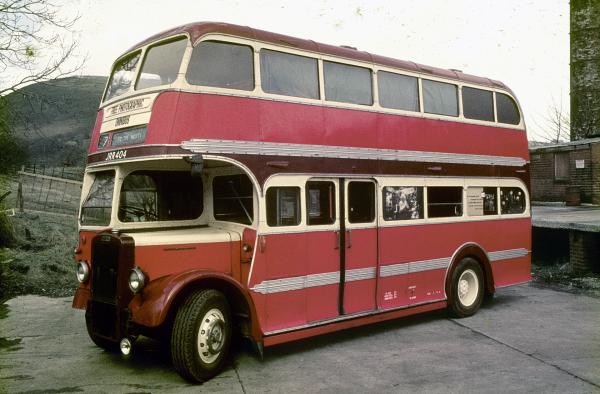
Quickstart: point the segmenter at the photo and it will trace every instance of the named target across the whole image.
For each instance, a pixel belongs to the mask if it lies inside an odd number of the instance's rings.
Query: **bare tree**
[[[70,60],[74,57],[77,47],[77,43],[71,32],[74,25],[78,19],[78,15],[64,17],[59,12],[60,6],[49,0],[0,0],[0,96],[13,92],[31,83],[47,81],[71,74],[81,68],[82,62],[71,64]]]
[[[569,111],[564,109],[561,99],[558,103],[553,99],[552,101],[552,105],[548,108],[546,116],[544,117],[545,125],[541,127],[544,131],[543,137],[547,142],[556,143],[562,142],[570,140],[570,118]]]

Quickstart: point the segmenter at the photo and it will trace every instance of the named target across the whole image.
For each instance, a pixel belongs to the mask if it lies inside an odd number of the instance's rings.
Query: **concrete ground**
[[[31,296],[19,297],[0,307],[0,392],[22,393],[105,392],[129,393],[230,392],[236,393],[289,392],[506,392],[581,393],[600,392],[600,299],[524,285],[497,290],[496,298],[471,318],[455,320],[440,312],[345,331],[268,349],[262,362],[247,349],[235,352],[229,367],[217,377],[198,387],[187,384],[174,371],[167,356],[155,342],[147,340],[140,343],[133,358],[128,360],[96,348],[86,336],[83,311],[70,309],[71,299],[54,299]]]
[[[600,232],[600,207],[596,206],[532,206],[532,226],[537,227],[574,230],[592,232]]]

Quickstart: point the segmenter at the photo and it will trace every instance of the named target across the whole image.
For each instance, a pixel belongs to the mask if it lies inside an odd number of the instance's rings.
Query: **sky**
[[[218,21],[238,24],[335,45],[349,45],[368,52],[437,67],[459,69],[466,73],[501,80],[514,91],[523,109],[530,139],[543,140],[548,128],[549,109],[560,106],[568,114],[569,101],[569,0],[335,0],[160,0],[67,0],[70,6],[65,12],[77,12],[80,16],[77,26],[80,54],[88,58],[80,74],[85,75],[108,75],[112,62],[128,48],[151,35],[175,26],[196,21]]]

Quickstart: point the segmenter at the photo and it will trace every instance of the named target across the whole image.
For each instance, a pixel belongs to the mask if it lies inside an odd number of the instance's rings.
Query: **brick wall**
[[[587,271],[600,272],[600,234],[596,233],[576,231],[573,230],[569,232],[570,254],[570,261],[572,268],[576,271]]]
[[[530,165],[531,177],[532,201],[559,202],[565,201],[566,188],[570,186],[579,186],[581,191],[581,202],[586,203],[600,204],[600,141],[591,144],[571,145],[534,149],[530,151],[531,167]],[[555,180],[555,157],[556,153],[564,153],[569,155],[569,180]],[[576,160],[583,160],[584,168],[577,169]]]

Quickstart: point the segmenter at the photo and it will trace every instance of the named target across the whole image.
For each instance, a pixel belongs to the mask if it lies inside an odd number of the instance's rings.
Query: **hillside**
[[[89,137],[94,124],[97,109],[107,78],[95,76],[84,76],[63,78],[58,80],[30,85],[6,97],[13,113],[13,126],[16,134],[27,145],[31,162],[43,163],[49,165],[83,165],[85,161],[85,156],[89,142]]]

